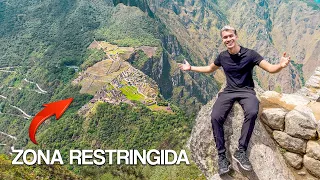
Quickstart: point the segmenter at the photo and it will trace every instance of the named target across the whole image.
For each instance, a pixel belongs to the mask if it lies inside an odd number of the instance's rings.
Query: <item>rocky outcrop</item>
[[[215,98],[206,105],[202,107],[197,117],[195,126],[194,126],[190,140],[190,149],[192,154],[192,158],[208,179],[251,179],[255,180],[274,179],[295,179],[289,168],[287,167],[282,155],[281,154],[275,143],[271,138],[259,120],[257,120],[254,132],[248,150],[249,157],[254,169],[252,172],[243,172],[234,161],[232,165],[235,172],[225,177],[220,177],[217,174],[217,154],[213,137],[210,119],[210,115],[212,106],[215,101]],[[244,117],[242,109],[240,105],[236,103],[230,113],[225,123],[225,128],[226,146],[229,159],[231,160],[230,155],[234,152],[238,145],[238,139],[240,136],[242,124]]]
[[[318,67],[313,74],[308,80],[303,88],[300,89],[297,93],[305,96],[313,100],[317,100],[315,101],[320,102],[320,67]]]
[[[192,158],[208,179],[251,179],[255,180],[268,179],[315,179],[320,178],[320,163],[320,141],[319,137],[320,127],[320,119],[317,115],[319,108],[317,102],[313,99],[309,99],[309,97],[298,93],[292,94],[282,94],[272,91],[261,92],[261,90],[256,92],[260,103],[260,112],[248,149],[249,158],[253,166],[253,172],[242,171],[235,162],[232,162],[232,167],[236,171],[225,176],[220,176],[216,173],[218,168],[217,161],[217,154],[211,126],[210,115],[213,105],[216,99],[211,100],[207,105],[203,106],[196,119],[196,123],[192,131],[189,146],[192,154]],[[242,107],[237,103],[235,103],[224,125],[226,144],[229,160],[231,155],[238,146],[238,140],[244,117]]]
[[[269,92],[265,92],[262,96],[263,101],[268,101],[268,103],[264,102],[264,109],[262,113],[261,119],[265,119],[262,122],[270,129],[274,139],[279,145],[284,153],[283,155],[288,165],[294,168],[294,173],[297,179],[303,178],[302,179],[313,178],[320,178],[319,168],[320,162],[319,125],[319,120],[315,117],[316,111],[312,109],[315,102],[312,100],[307,101],[305,96],[297,94],[293,95],[285,95],[287,96]],[[269,122],[273,122],[274,117],[284,117],[284,121],[277,121],[283,123],[276,126]],[[294,96],[298,99],[302,99],[302,101],[293,101],[292,96]],[[279,111],[279,107],[285,108],[288,112]],[[312,176],[308,175],[304,170],[298,170],[300,169],[306,169]],[[285,128],[280,131],[278,127],[284,127]],[[271,117],[270,112],[274,112]]]

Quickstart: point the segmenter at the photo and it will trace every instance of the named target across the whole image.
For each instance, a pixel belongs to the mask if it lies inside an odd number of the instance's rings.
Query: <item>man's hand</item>
[[[287,67],[290,61],[290,56],[288,57],[286,57],[286,52],[284,52],[284,53],[280,60],[280,65],[283,69],[284,67],[285,69],[286,65]]]
[[[184,64],[179,64],[179,68],[184,71],[190,71],[191,70],[191,66],[184,58]]]

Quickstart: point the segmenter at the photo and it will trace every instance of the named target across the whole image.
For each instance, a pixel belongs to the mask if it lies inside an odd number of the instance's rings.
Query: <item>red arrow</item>
[[[29,129],[29,136],[31,140],[34,144],[38,144],[37,143],[35,139],[35,135],[38,128],[44,121],[53,115],[57,116],[56,117],[56,120],[58,120],[62,115],[71,103],[73,100],[73,98],[70,98],[66,99],[50,103],[46,104],[44,104],[42,105],[46,107],[38,113],[32,120]]]

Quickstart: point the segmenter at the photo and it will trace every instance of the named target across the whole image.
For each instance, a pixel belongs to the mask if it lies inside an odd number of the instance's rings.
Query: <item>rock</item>
[[[281,97],[280,93],[273,91],[266,91],[260,96],[263,98],[269,99],[270,98],[280,98]]]
[[[320,145],[319,141],[311,141],[311,140],[307,142],[307,144],[306,155],[317,160],[320,160]]]
[[[263,93],[262,92],[261,98],[262,100],[261,105],[265,108],[284,108],[290,110],[294,109],[297,106],[305,106],[309,104],[310,103],[310,99],[302,95],[298,94],[282,94],[272,91],[267,91]]]
[[[314,101],[320,102],[320,96],[319,98],[320,92],[320,67],[317,67],[315,71],[311,77],[309,78],[305,84],[305,86],[300,89],[297,93],[305,96]]]
[[[320,178],[320,161],[319,161],[307,156],[308,155],[304,155],[303,162],[303,163],[305,167],[308,171],[311,174],[317,177],[318,178]]]
[[[310,108],[303,106],[304,107],[298,106],[296,108],[288,113],[285,118],[285,132],[290,135],[294,137],[301,138],[308,140],[311,139],[315,139],[317,135],[316,130],[317,132],[317,125],[315,122],[315,118]]]
[[[278,131],[274,131],[273,134],[274,139],[278,142],[280,146],[289,151],[293,152],[300,153],[304,154],[306,151],[306,141],[303,140],[298,138],[295,138],[289,135],[284,132]]]
[[[293,153],[289,152],[285,152],[287,153],[284,153],[284,157],[285,159],[288,163],[288,164],[296,169],[300,169],[302,166],[303,159],[302,156],[301,156],[298,154]]]
[[[231,173],[231,179],[250,179],[255,180],[284,179],[288,180],[295,179],[291,171],[287,166],[284,159],[272,138],[270,136],[266,131],[261,122],[257,119],[255,127],[248,149],[248,155],[253,167],[253,171],[249,172],[243,171],[233,160],[232,162],[234,173]],[[196,119],[196,121],[191,134],[189,147],[191,151],[191,156],[194,161],[202,172],[203,172],[207,179],[218,179],[217,171],[218,167],[217,158],[217,153],[214,142],[210,115],[215,98],[206,105],[202,107]],[[227,155],[230,160],[232,160],[231,155],[238,146],[238,140],[241,133],[241,129],[244,118],[242,107],[237,103],[235,103],[224,125],[225,136],[226,140]]]
[[[288,104],[291,104],[296,106],[301,105],[307,105],[310,101],[309,99],[303,96],[296,94],[282,94],[282,98],[281,96],[280,100]]]
[[[271,109],[267,109],[263,110],[261,117],[261,120],[271,128],[277,130],[281,130],[281,132],[284,128],[284,126],[285,116],[287,112],[285,109],[281,108],[269,108]]]

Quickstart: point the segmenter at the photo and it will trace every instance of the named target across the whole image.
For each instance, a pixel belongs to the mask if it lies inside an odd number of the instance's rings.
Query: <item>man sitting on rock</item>
[[[256,65],[268,72],[272,73],[276,73],[280,71],[288,65],[290,61],[290,57],[286,57],[286,52],[280,59],[280,63],[275,65],[269,63],[260,55],[255,51],[241,46],[237,43],[238,38],[236,30],[230,26],[226,26],[221,29],[220,34],[223,42],[227,49],[227,50],[220,53],[213,63],[207,66],[191,66],[186,60],[184,64],[179,64],[180,70],[207,73],[213,72],[222,66],[225,73],[227,82],[226,87],[222,92],[218,94],[218,97],[212,109],[211,118],[213,133],[219,158],[218,160],[219,168],[219,174],[221,175],[230,171],[231,164],[226,157],[226,150],[225,145],[223,125],[235,101],[238,101],[244,111],[245,119],[242,128],[238,148],[233,155],[232,158],[239,163],[242,168],[249,171],[252,170],[252,166],[247,156],[246,151],[253,131],[259,108],[259,102],[255,94],[252,73],[254,66]]]

